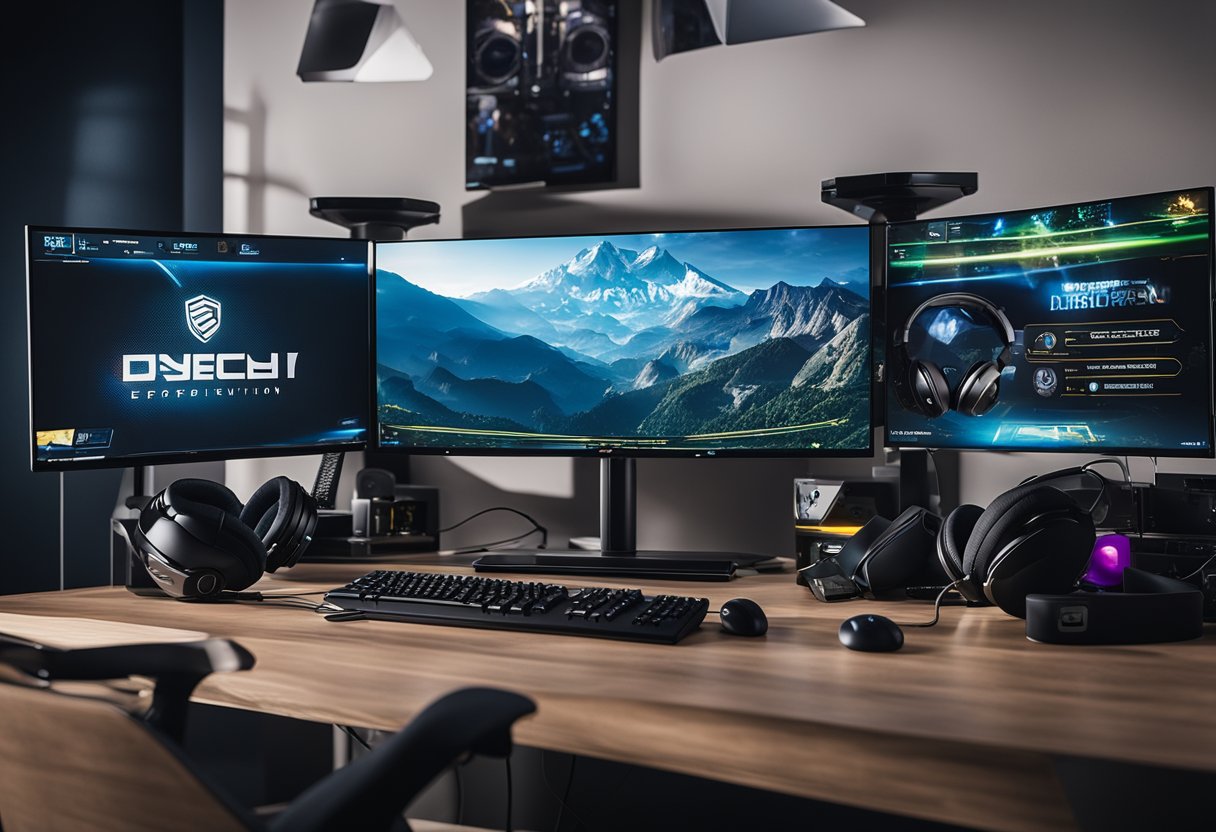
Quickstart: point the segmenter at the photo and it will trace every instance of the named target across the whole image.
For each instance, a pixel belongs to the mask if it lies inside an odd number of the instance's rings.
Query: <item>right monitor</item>
[[[1213,453],[1212,362],[1213,258],[1212,188],[1200,188],[1021,211],[890,224],[888,233],[886,442],[887,446],[1024,451],[1085,451],[1129,454],[1212,457]]]

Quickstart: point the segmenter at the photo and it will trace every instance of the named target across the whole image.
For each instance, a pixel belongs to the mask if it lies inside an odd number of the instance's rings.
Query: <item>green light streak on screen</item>
[[[914,260],[891,261],[888,265],[893,268],[914,268],[987,262],[1018,260],[1126,250],[1197,241],[1208,239],[1208,235],[1204,233],[1169,237],[1135,238],[1124,240],[1100,243],[1081,244],[1070,246],[1038,248],[988,254],[930,258]]]
[[[1106,232],[1113,232],[1134,226],[1158,224],[1169,224],[1179,228],[1206,222],[1207,212],[1184,216],[1171,216],[1146,220],[1132,221],[1110,226],[1101,225],[1055,231],[1042,231],[1029,234],[1016,234],[946,240],[893,241],[888,243],[888,248],[895,248],[957,245],[973,243],[988,243],[996,241],[1008,241],[1044,239],[1085,234],[1100,234]],[[933,221],[921,221],[926,224]]]

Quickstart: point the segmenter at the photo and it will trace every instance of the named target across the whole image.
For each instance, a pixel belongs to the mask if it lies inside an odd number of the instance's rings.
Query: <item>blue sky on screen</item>
[[[460,297],[496,288],[510,289],[568,260],[605,239],[618,248],[642,251],[654,245],[667,249],[679,261],[690,263],[714,278],[747,293],[782,281],[795,285],[816,285],[825,277],[850,284],[853,290],[867,295],[868,229],[865,225],[847,227],[574,236],[451,241],[415,241],[377,246],[377,265],[437,294]]]

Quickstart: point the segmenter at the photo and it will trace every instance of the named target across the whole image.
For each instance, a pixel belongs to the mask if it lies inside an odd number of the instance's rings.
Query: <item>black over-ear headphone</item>
[[[965,415],[979,416],[989,411],[998,399],[1001,371],[1012,362],[1011,348],[1015,339],[1013,327],[1003,311],[986,299],[971,293],[956,292],[938,295],[925,301],[915,308],[894,336],[895,358],[893,373],[897,396],[905,408],[931,418],[940,416],[952,409]],[[963,374],[952,393],[942,369],[934,363],[913,358],[907,350],[911,329],[916,319],[928,309],[952,307],[981,311],[1003,339],[1003,350],[995,361],[981,361],[974,364]]]
[[[199,479],[179,479],[157,494],[140,514],[132,539],[149,573],[168,595],[186,598],[209,598],[225,591],[241,591],[256,582],[264,572],[295,565],[311,541],[317,522],[317,502],[300,484],[286,477],[277,477],[260,486],[244,507],[230,489],[211,481]]]
[[[961,505],[945,517],[936,543],[939,562],[960,593],[969,601],[995,604],[1007,613],[1025,619],[1027,595],[1032,593],[1061,594],[1073,591],[1091,556],[1096,536],[1091,510],[1081,506],[1072,496],[1048,483],[1079,473],[1084,469],[1067,469],[1028,481],[998,496],[985,510],[975,505]]]

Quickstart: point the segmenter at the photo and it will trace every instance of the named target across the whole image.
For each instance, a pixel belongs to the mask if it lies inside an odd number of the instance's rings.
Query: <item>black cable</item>
[[[515,536],[459,549],[452,550],[452,554],[459,555],[487,551],[494,547],[514,542],[519,541],[538,531],[542,531],[542,541],[537,547],[544,550],[547,537],[542,529],[538,529],[534,528]]]
[[[559,802],[559,809],[556,823],[554,827],[554,832],[559,832],[566,810],[570,813],[581,826],[585,827],[589,826],[584,819],[580,817],[568,800],[572,786],[574,773],[573,768],[576,757],[571,755],[571,766],[567,774],[567,780],[563,795],[558,793],[548,775],[547,761],[550,753],[541,749],[541,772],[544,785],[555,801]]]
[[[274,596],[272,600],[230,598],[221,600],[225,603],[255,604],[265,607],[287,608],[307,610],[316,614],[326,614],[345,611],[345,609],[328,602],[316,604],[300,599],[294,599],[288,596]]]
[[[555,832],[560,832],[560,829],[564,813],[569,801],[569,797],[574,777],[574,771],[577,760],[577,756],[572,755],[566,783],[560,803],[559,810],[555,827]],[[580,823],[586,824],[575,814]],[[570,813],[574,814],[573,809]]]
[[[939,499],[939,509],[942,498],[940,474],[935,454],[938,449],[932,448],[927,449],[927,457],[931,464],[933,472],[933,490],[935,490]],[[931,491],[928,496],[928,502],[932,501],[933,492]],[[929,509],[929,506],[924,507]]]
[[[897,626],[904,627],[913,627],[926,628],[935,626],[939,622],[942,603],[947,593],[957,587],[964,579],[959,579],[944,587],[938,595],[934,603],[934,614],[932,620],[926,623],[922,622],[907,623],[899,622]]]
[[[440,529],[438,533],[444,533],[449,532],[483,515],[497,511],[506,511],[522,517],[530,522],[538,528],[543,528],[539,522],[525,512],[511,507],[501,506],[497,506],[481,510],[473,514],[450,526]]]
[[[453,767],[453,771],[455,779],[456,795],[456,825],[463,825],[463,789],[461,773],[461,767],[462,763],[459,760]]]
[[[506,815],[505,832],[513,832],[512,813],[513,808],[512,801],[512,775],[510,753],[505,757],[506,779]]]
[[[1215,560],[1216,560],[1216,554],[1214,554],[1205,561],[1196,569],[1187,575],[1181,578],[1180,580],[1187,581],[1203,572],[1203,570]]]
[[[300,598],[308,596],[322,595],[326,594],[329,590],[320,590],[318,591],[276,594],[257,593],[262,598]]]
[[[535,531],[539,531],[542,536],[542,541],[538,548],[546,548],[548,533],[547,528],[530,515],[520,510],[505,506],[496,506],[479,511],[450,526],[439,529],[439,534],[450,532],[483,515],[498,511],[506,511],[517,515],[532,523],[533,527],[529,532],[510,539],[489,544],[482,544],[486,547],[512,541],[523,537]]]

